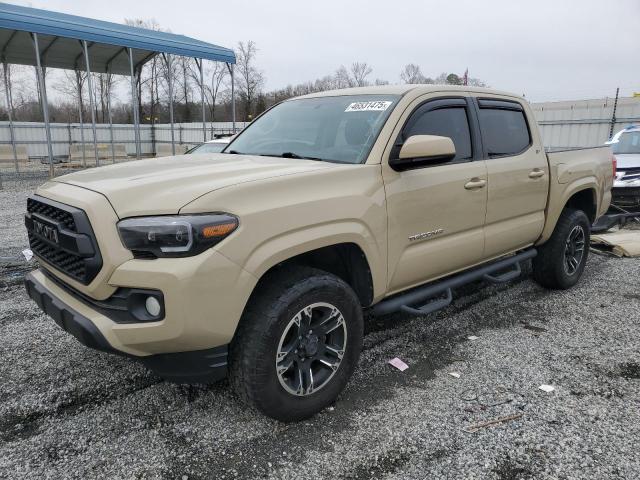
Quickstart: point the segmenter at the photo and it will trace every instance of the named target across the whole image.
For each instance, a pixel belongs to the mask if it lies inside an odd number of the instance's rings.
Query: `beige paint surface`
[[[398,292],[546,240],[570,196],[584,188],[594,191],[599,215],[609,206],[612,175],[608,148],[552,154],[547,162],[537,131],[533,131],[533,145],[516,157],[447,164],[401,172],[391,169],[388,162],[393,142],[413,109],[428,99],[443,97],[493,96],[522,102],[531,125],[535,125],[528,103],[519,97],[486,89],[434,86],[388,86],[325,92],[313,96],[396,93],[402,95],[379,134],[364,165],[348,165],[305,160],[220,154],[181,156],[138,161],[91,169],[56,178],[38,189],[38,194],[85,210],[91,221],[104,261],[103,269],[87,287],[44,264],[58,278],[95,299],[105,299],[121,286],[161,289],[167,300],[165,320],[141,324],[116,324],[96,313],[48,280],[39,278],[58,298],[90,317],[115,348],[136,355],[203,349],[229,343],[256,282],[273,266],[299,254],[338,243],[353,243],[363,251],[371,272],[375,302]],[[199,255],[180,259],[136,260],[121,242],[115,225],[120,218],[145,215],[205,213],[228,212],[239,217],[239,228],[215,247]],[[410,237],[428,232],[438,232],[412,241]],[[537,168],[544,174],[533,178],[528,175]]]

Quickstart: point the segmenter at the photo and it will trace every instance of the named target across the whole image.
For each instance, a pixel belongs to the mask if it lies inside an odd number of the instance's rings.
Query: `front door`
[[[398,172],[392,169],[387,161],[383,161],[383,177],[386,191],[388,214],[388,238],[389,246],[388,265],[389,291],[394,292],[429,281],[481,261],[484,248],[484,228],[487,200],[487,174],[485,161],[481,159],[481,150],[475,118],[476,112],[470,99],[466,97],[448,98],[449,99],[416,100],[400,129],[389,157],[396,158],[403,142],[412,135],[435,135],[451,137],[457,150],[453,161]]]

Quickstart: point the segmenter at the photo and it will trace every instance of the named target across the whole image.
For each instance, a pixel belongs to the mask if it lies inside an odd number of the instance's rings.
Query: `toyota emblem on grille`
[[[58,232],[56,228],[45,224],[35,220],[33,221],[34,227],[34,231],[38,236],[42,237],[51,242],[57,244],[59,243],[58,236]]]

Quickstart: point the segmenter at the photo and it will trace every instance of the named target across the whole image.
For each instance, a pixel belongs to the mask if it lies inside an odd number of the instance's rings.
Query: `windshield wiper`
[[[283,153],[279,155],[279,156],[283,158],[302,159],[314,160],[323,161],[324,159],[318,157],[304,156],[298,154],[294,152],[283,152]]]
[[[236,154],[242,154],[242,153],[235,150],[231,150],[229,151],[223,152],[221,153]]]

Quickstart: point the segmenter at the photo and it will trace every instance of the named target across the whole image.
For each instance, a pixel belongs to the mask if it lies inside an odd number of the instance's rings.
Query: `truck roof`
[[[411,91],[419,91],[416,93],[447,92],[466,92],[495,94],[509,97],[513,97],[523,100],[522,96],[508,92],[501,91],[488,88],[464,86],[425,84],[400,84],[396,85],[386,85],[359,87],[331,90],[313,93],[295,98],[311,98],[329,96],[358,95],[377,94],[382,95],[386,94],[393,95],[403,95]]]

